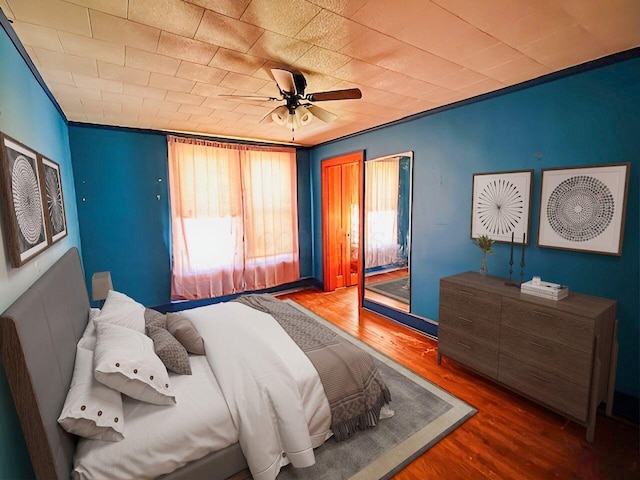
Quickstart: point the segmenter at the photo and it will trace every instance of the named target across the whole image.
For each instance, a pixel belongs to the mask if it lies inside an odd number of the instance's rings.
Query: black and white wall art
[[[525,245],[529,243],[530,208],[533,170],[486,173],[478,173],[473,176],[471,228],[471,239],[485,234],[495,241],[502,242],[511,242],[513,233],[514,243],[522,243],[524,238]]]
[[[45,211],[45,216],[47,220],[47,231],[49,238],[49,243],[52,244],[67,236],[66,215],[64,205],[64,201],[59,164],[41,156],[41,160],[43,184],[43,189],[42,194],[44,199]]]
[[[537,246],[615,255],[621,255],[630,163],[594,166],[542,170],[541,197]]]
[[[1,144],[2,160],[0,167],[1,176],[2,206],[7,241],[13,266],[18,267],[43,251],[48,245],[45,217],[42,196],[42,181],[37,154],[27,147],[5,135],[0,135]]]

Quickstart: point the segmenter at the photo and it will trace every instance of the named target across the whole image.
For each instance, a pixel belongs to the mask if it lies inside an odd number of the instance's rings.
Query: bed
[[[0,318],[0,349],[5,370],[37,479],[70,478],[74,467],[74,456],[82,457],[83,453],[94,440],[79,439],[61,428],[57,421],[64,404],[73,374],[77,345],[87,326],[91,310],[78,251],[74,247],[62,257],[15,302]],[[227,435],[222,441],[229,445],[203,455],[202,450],[185,464],[158,478],[167,479],[206,479],[249,478],[249,465],[255,461],[250,454],[248,463],[242,449],[247,449],[246,438],[242,433],[243,422],[250,436],[262,418],[270,415],[258,411],[249,422],[238,414],[235,399],[224,397],[221,402],[229,405],[230,422],[223,418],[220,425],[234,425],[239,431],[239,442]],[[214,324],[207,320],[214,314],[224,322],[236,315],[237,309],[249,307],[236,303],[214,308],[201,307],[188,312],[196,328],[202,330],[207,347],[206,362],[203,357],[190,360],[195,376],[188,380],[175,380],[177,391],[195,390],[190,382],[211,377],[214,384],[220,384],[225,396],[229,389],[236,388],[237,378],[225,361],[231,352],[224,349],[231,343],[217,330],[206,333]],[[318,438],[312,438],[313,448],[321,444],[330,435],[325,435],[322,424],[327,422],[321,407],[309,407],[320,402],[316,391],[299,387],[304,401],[304,412],[299,412],[308,422],[311,436],[311,425],[315,421]],[[134,401],[124,400],[127,425],[132,411],[142,408]],[[282,332],[274,326],[266,341],[280,344]],[[281,440],[281,432],[269,433],[280,442],[296,442],[295,436]],[[286,386],[277,385],[268,395],[277,396]],[[249,341],[245,348],[253,350],[263,348]],[[235,368],[242,370],[247,368],[242,358]],[[110,458],[107,454],[113,446],[109,445],[99,455]],[[272,362],[279,363],[281,354],[279,349]],[[205,395],[212,398],[218,394],[211,389]],[[265,314],[255,309],[256,318]],[[222,329],[232,328],[235,322],[231,322]],[[288,412],[284,423],[291,421]],[[206,432],[191,438],[207,436]],[[265,453],[273,454],[275,446]],[[226,430],[231,427],[221,426],[216,428]],[[244,385],[238,397],[243,397]],[[270,442],[264,442],[268,450]],[[334,405],[330,411],[335,415]],[[277,411],[270,416],[279,416]],[[290,362],[291,358],[281,357]]]

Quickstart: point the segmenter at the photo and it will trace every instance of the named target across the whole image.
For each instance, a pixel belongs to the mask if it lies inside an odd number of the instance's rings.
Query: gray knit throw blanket
[[[236,301],[269,314],[276,320],[311,361],[318,373],[330,406],[332,417],[331,428],[337,441],[344,440],[359,430],[364,430],[377,424],[382,406],[391,401],[390,393],[380,376],[379,372],[370,355],[347,340],[292,306],[279,300],[268,294],[254,294],[238,297]]]

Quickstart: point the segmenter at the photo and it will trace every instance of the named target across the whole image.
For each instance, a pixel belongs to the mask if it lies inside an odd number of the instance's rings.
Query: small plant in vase
[[[477,246],[483,251],[482,264],[479,273],[484,276],[488,274],[488,270],[486,260],[488,254],[493,254],[492,246],[494,242],[489,236],[485,235],[481,235],[477,238],[476,242]]]

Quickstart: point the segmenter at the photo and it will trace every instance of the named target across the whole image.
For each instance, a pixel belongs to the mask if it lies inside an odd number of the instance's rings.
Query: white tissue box
[[[521,293],[540,297],[553,300],[559,300],[568,296],[569,292],[569,287],[549,282],[541,281],[539,285],[532,284],[533,281],[529,281],[521,284]]]

